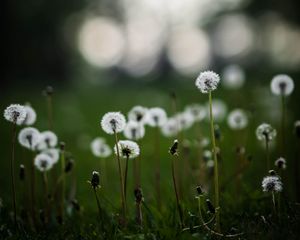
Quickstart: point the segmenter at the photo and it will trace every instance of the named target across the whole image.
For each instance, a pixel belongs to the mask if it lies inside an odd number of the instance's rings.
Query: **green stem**
[[[43,172],[43,178],[44,184],[45,190],[44,188],[45,200],[45,209],[44,207],[45,215],[45,223],[48,223],[49,219],[49,198],[48,183],[47,173],[45,172]]]
[[[281,153],[282,157],[286,156],[285,155],[285,97],[283,93],[281,96],[281,105],[282,109],[281,124]]]
[[[98,197],[96,188],[93,188],[96,200],[97,204],[97,206],[100,219],[101,217],[101,209],[100,202]]]
[[[119,172],[120,184],[121,196],[122,206],[123,218],[125,224],[126,222],[126,202],[124,190],[124,186],[123,175],[122,166],[120,160],[120,154],[119,150],[118,141],[117,133],[115,132],[114,131],[115,138],[115,142],[117,153],[118,168]]]
[[[180,204],[178,192],[176,181],[175,175],[174,158],[173,156],[171,161],[172,173],[172,177],[173,183],[176,199],[176,203],[178,212],[180,219],[180,225],[182,229],[184,226],[183,219],[183,215],[182,210]]]
[[[210,118],[210,126],[213,152],[214,164],[214,179],[215,197],[215,205],[216,209],[220,209],[219,202],[219,189],[218,170],[218,162],[217,157],[216,146],[214,130],[214,122],[212,108],[212,94],[210,90],[209,92],[209,100]],[[217,210],[216,215],[216,223],[217,231],[220,231],[220,218],[219,211]]]
[[[127,198],[127,183],[128,169],[128,163],[129,157],[126,157],[125,173],[124,186],[125,201]]]
[[[159,211],[161,208],[161,196],[160,179],[160,143],[160,138],[159,129],[160,128],[156,127],[155,132],[155,156],[156,160],[155,175],[155,180],[156,192],[157,204]]]
[[[270,158],[269,145],[269,141],[267,136],[265,136],[265,140],[266,152],[267,169],[267,173],[270,169]]]
[[[49,130],[52,130],[53,128],[53,118],[52,103],[52,96],[51,94],[49,95],[48,93],[47,97],[47,101],[48,117],[48,126]]]
[[[63,223],[64,215],[64,209],[65,193],[65,173],[64,175],[65,171],[65,150],[61,150],[61,178],[62,176],[61,185],[61,201],[60,212],[60,216],[62,220]]]
[[[272,191],[272,200],[274,212],[276,215],[276,203],[274,191]]]
[[[17,217],[16,202],[16,198],[15,181],[15,161],[15,149],[16,131],[16,123],[13,123],[12,130],[12,153],[10,171],[11,169],[11,175],[12,193],[12,202],[14,214],[14,226],[17,227]]]

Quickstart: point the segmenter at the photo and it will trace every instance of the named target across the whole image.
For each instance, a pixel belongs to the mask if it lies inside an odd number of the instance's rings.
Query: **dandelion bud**
[[[95,171],[93,171],[92,174],[92,178],[90,182],[92,187],[95,189],[100,187],[100,176],[99,172]]]
[[[276,176],[277,174],[275,170],[269,170],[269,174],[272,176]]]
[[[49,96],[53,94],[54,91],[52,86],[47,86],[45,90],[44,89],[43,93],[45,96]]]
[[[215,214],[215,208],[209,199],[206,199],[206,201],[207,207],[209,211],[211,214]]]
[[[197,186],[196,188],[198,195],[202,195],[203,194],[203,190],[202,190],[201,186]]]
[[[65,143],[64,142],[60,142],[60,150],[63,151],[65,150]]]
[[[294,130],[297,137],[300,138],[300,120],[296,121],[294,124],[294,129],[296,130]]]
[[[25,178],[25,167],[22,163],[20,166],[19,173],[19,177],[22,182]]]
[[[173,144],[169,151],[171,155],[178,155],[178,141],[179,140],[175,139]]]
[[[137,188],[134,190],[134,194],[136,203],[140,204],[142,202],[143,198],[142,189],[141,188]]]
[[[73,168],[74,164],[74,160],[71,158],[70,158],[67,163],[65,167],[65,173],[69,173]]]

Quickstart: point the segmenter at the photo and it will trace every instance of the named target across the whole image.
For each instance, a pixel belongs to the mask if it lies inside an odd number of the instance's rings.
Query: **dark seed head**
[[[92,177],[91,182],[90,180],[91,185],[94,189],[100,187],[100,176],[99,172],[95,171],[92,172]]]
[[[171,155],[177,155],[178,153],[178,140],[176,139],[175,138],[174,142],[169,151]]]
[[[198,195],[202,195],[203,194],[203,190],[202,190],[201,186],[197,186],[196,188]]]
[[[138,188],[135,189],[134,192],[135,199],[136,203],[141,203],[143,199],[142,189],[138,187]]]
[[[71,172],[71,171],[73,168],[74,164],[74,160],[71,158],[69,158],[67,163],[65,167],[65,173],[67,173]]]
[[[211,214],[215,214],[215,208],[209,199],[206,199],[206,201],[207,207],[209,211]]]
[[[65,143],[64,142],[60,142],[60,150],[63,151],[65,150]]]
[[[19,177],[22,182],[25,178],[25,167],[22,163],[20,166],[19,173]]]
[[[269,170],[269,174],[272,176],[278,175],[277,174],[275,170],[274,170]]]

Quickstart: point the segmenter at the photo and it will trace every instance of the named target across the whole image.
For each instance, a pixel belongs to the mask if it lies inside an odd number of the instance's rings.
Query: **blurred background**
[[[163,107],[172,115],[169,91],[176,91],[181,111],[187,103],[206,101],[206,97],[198,92],[194,86],[195,79],[200,71],[210,69],[222,74],[225,67],[232,64],[238,64],[244,70],[246,82],[242,89],[232,92],[222,89],[216,92],[217,97],[227,101],[229,108],[242,107],[254,113],[251,131],[262,121],[268,121],[279,127],[280,112],[278,98],[272,96],[269,89],[269,82],[274,74],[283,73],[290,74],[295,81],[296,89],[289,101],[289,132],[291,136],[293,121],[300,117],[297,105],[299,98],[298,78],[300,74],[300,2],[292,0],[269,0],[265,1],[251,0],[69,0],[39,0],[14,1],[7,0],[4,7],[3,56],[4,64],[1,82],[0,106],[2,112],[8,104],[30,102],[38,114],[37,127],[41,130],[47,129],[47,116],[46,101],[41,92],[48,85],[54,86],[54,129],[60,138],[67,143],[67,147],[79,160],[79,168],[85,166],[85,170],[78,173],[80,182],[87,180],[95,163],[89,149],[89,143],[93,137],[104,134],[99,126],[100,119],[106,111],[121,110],[126,114],[134,105],[143,105],[148,107],[159,106]],[[1,119],[1,150],[6,157],[0,161],[0,168],[8,172],[9,124]],[[1,195],[8,193],[6,176],[0,174]],[[262,175],[258,175],[255,184],[260,181]],[[89,191],[82,185],[80,191]],[[167,140],[165,150],[172,140]],[[255,140],[252,145],[257,146]]]

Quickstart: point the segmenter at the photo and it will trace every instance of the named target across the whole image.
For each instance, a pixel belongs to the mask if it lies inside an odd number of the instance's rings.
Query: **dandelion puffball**
[[[4,111],[4,118],[8,121],[15,123],[18,125],[22,125],[26,117],[27,113],[25,107],[19,104],[10,104]]]
[[[274,76],[271,82],[271,90],[273,94],[278,95],[282,95],[287,96],[291,94],[294,88],[294,83],[292,79],[292,78],[285,74],[281,74]]]
[[[167,115],[164,109],[157,107],[153,107],[155,108],[150,108],[147,113],[147,117],[146,120],[147,124],[151,126],[152,127],[160,127],[164,124],[166,123],[167,119]]]
[[[91,143],[91,150],[93,154],[97,157],[104,158],[106,158],[110,156],[112,152],[111,148],[106,144],[104,139],[99,137],[97,138],[95,138]]]
[[[248,124],[248,119],[247,115],[245,111],[241,109],[236,109],[232,111],[231,111],[228,116],[227,121],[228,124],[231,129],[238,130],[244,129]]]
[[[262,187],[264,192],[281,192],[282,190],[282,184],[281,179],[277,176],[266,176],[268,177],[264,177],[262,183]]]
[[[286,160],[283,158],[282,157],[278,158],[275,162],[275,166],[280,169],[286,169]]]
[[[43,152],[42,153],[47,155],[51,157],[53,161],[53,164],[57,163],[59,160],[59,153],[60,153],[58,149],[56,148],[51,148],[43,150]]]
[[[101,126],[105,133],[106,132],[108,134],[112,134],[116,133],[121,132],[123,131],[126,125],[126,120],[123,114],[119,112],[107,112],[103,117],[101,121]]]
[[[29,105],[25,105],[24,107],[26,111],[27,115],[26,113],[26,117],[23,123],[23,124],[28,125],[32,125],[36,122],[36,118],[37,118],[35,110],[30,106]]]
[[[276,137],[277,133],[277,132],[270,124],[264,123],[257,127],[256,132],[257,139],[261,141],[265,140],[270,141],[272,140]]]
[[[203,71],[205,72],[201,72],[197,78],[195,84],[198,89],[203,93],[207,93],[216,89],[220,81],[220,79],[219,75],[212,71]]]
[[[129,140],[122,140],[118,141],[118,147],[120,155],[123,158],[136,158],[140,153],[140,149],[137,143]],[[115,154],[117,154],[117,148],[115,145],[114,148]]]
[[[205,118],[207,113],[206,114],[206,110],[205,107],[199,104],[190,104],[192,105],[188,105],[185,109],[185,112],[187,112],[191,114],[193,117],[195,122],[196,121],[201,121]]]
[[[244,84],[245,80],[245,74],[243,70],[240,66],[236,65],[228,65],[224,70],[222,74],[222,83],[225,88],[232,89],[237,89],[241,88]]]
[[[140,106],[136,106],[132,108],[128,113],[128,119],[131,120],[138,122],[143,122],[145,121],[148,110],[147,108]]]
[[[34,150],[39,142],[41,137],[40,133],[36,128],[30,127],[25,127],[27,128],[23,128],[19,133],[18,138],[19,143],[23,146],[29,149]]]
[[[41,136],[40,141],[37,146],[36,148],[40,151],[44,150],[48,148],[53,148],[57,145],[58,139],[55,133],[51,131],[43,131],[42,133],[41,131]]]
[[[193,124],[194,123],[194,119],[193,115],[189,112],[184,112],[176,114],[175,118],[177,119],[178,127],[179,125],[179,130],[186,130],[190,128]]]
[[[42,171],[43,172],[50,170],[53,166],[54,163],[52,158],[48,155],[43,153],[41,153],[37,155],[34,160],[34,164],[38,170]]]
[[[161,128],[161,130],[162,134],[166,137],[171,137],[175,136],[178,132],[178,124],[176,119],[174,118],[169,118],[166,122]]]
[[[144,125],[135,121],[130,120],[126,125],[126,126],[123,133],[124,135],[127,139],[138,140],[144,137],[145,133],[145,129]]]

